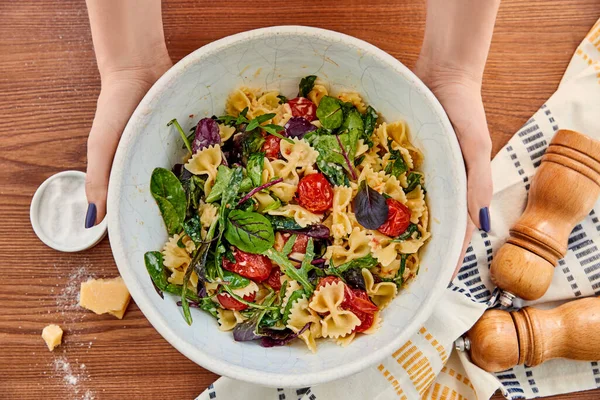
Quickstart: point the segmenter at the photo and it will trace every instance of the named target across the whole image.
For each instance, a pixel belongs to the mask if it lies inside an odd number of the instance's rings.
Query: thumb
[[[97,104],[97,109],[87,143],[87,151],[86,194],[88,202],[88,208],[85,223],[85,228],[90,228],[103,220],[106,214],[106,205],[109,177],[114,156],[122,133],[133,111],[147,90],[149,85],[141,85],[135,82],[119,82],[115,84],[103,85]]]

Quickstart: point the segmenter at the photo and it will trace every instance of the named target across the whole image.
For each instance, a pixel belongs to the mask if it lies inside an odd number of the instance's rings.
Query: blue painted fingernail
[[[490,215],[488,207],[483,207],[482,209],[481,207],[479,214],[479,218],[481,229],[485,231],[485,232],[489,232],[491,228],[490,223]]]
[[[90,203],[87,210],[85,222],[85,228],[88,229],[94,226],[96,221],[97,209],[94,203]]]

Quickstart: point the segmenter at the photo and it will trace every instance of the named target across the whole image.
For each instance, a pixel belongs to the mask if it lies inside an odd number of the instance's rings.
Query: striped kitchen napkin
[[[524,210],[531,180],[552,137],[560,129],[571,129],[600,139],[600,19],[578,48],[556,92],[514,136],[492,161],[494,194],[491,206],[492,232],[478,232],[474,235],[457,278],[449,286],[427,322],[410,340],[378,365],[353,376],[327,384],[297,389],[278,389],[266,388],[221,377],[196,399],[296,400],[341,399],[359,400],[412,399],[489,399],[498,388],[510,399],[539,397],[600,387],[600,367],[597,362],[583,362],[553,360],[533,368],[521,366],[496,374],[487,373],[471,363],[466,354],[453,352],[453,342],[473,325],[487,308],[496,305],[497,292],[490,280],[489,267],[494,253],[504,242],[510,227]],[[569,239],[569,251],[556,269],[552,284],[547,294],[535,303],[547,303],[600,294],[600,201],[588,217],[575,227]],[[532,304],[516,301],[516,307]]]

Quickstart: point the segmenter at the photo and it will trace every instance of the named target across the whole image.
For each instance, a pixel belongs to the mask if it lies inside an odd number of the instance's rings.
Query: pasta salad
[[[264,347],[281,346],[299,338],[315,353],[317,339],[330,338],[345,347],[359,334],[374,334],[382,324],[381,312],[419,271],[419,251],[430,236],[423,174],[418,170],[423,161],[423,154],[409,142],[409,129],[404,121],[387,123],[355,92],[332,94],[316,76],[307,76],[300,81],[298,96],[290,100],[277,92],[241,87],[229,95],[225,108],[226,115],[202,119],[187,133],[175,119],[168,123],[178,131],[187,153],[182,163],[168,169],[156,168],[151,175],[150,190],[162,215],[169,237],[162,250],[145,253],[145,264],[158,294],[169,293],[179,296],[183,315],[188,324],[192,324],[191,308],[199,308],[213,316],[222,331],[232,331],[235,341],[257,341]]]

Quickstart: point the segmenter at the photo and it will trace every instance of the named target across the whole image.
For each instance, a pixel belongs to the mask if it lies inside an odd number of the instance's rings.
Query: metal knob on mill
[[[510,236],[494,257],[490,271],[492,281],[503,291],[500,297],[500,303],[506,307],[510,307],[515,296],[528,300],[535,300],[544,295],[551,283],[555,266],[566,254],[569,235],[578,222],[588,215],[600,194],[600,142],[577,132],[562,129],[555,135],[546,152],[531,185],[526,210],[510,230]]]
[[[468,352],[473,363],[489,372],[500,372],[521,364],[535,366],[554,358],[562,358],[591,361],[600,359],[600,298],[593,297],[570,302],[550,310],[544,310],[528,307],[518,311],[511,312],[495,309],[487,310],[477,323],[468,331],[466,335],[455,342],[457,350]]]

